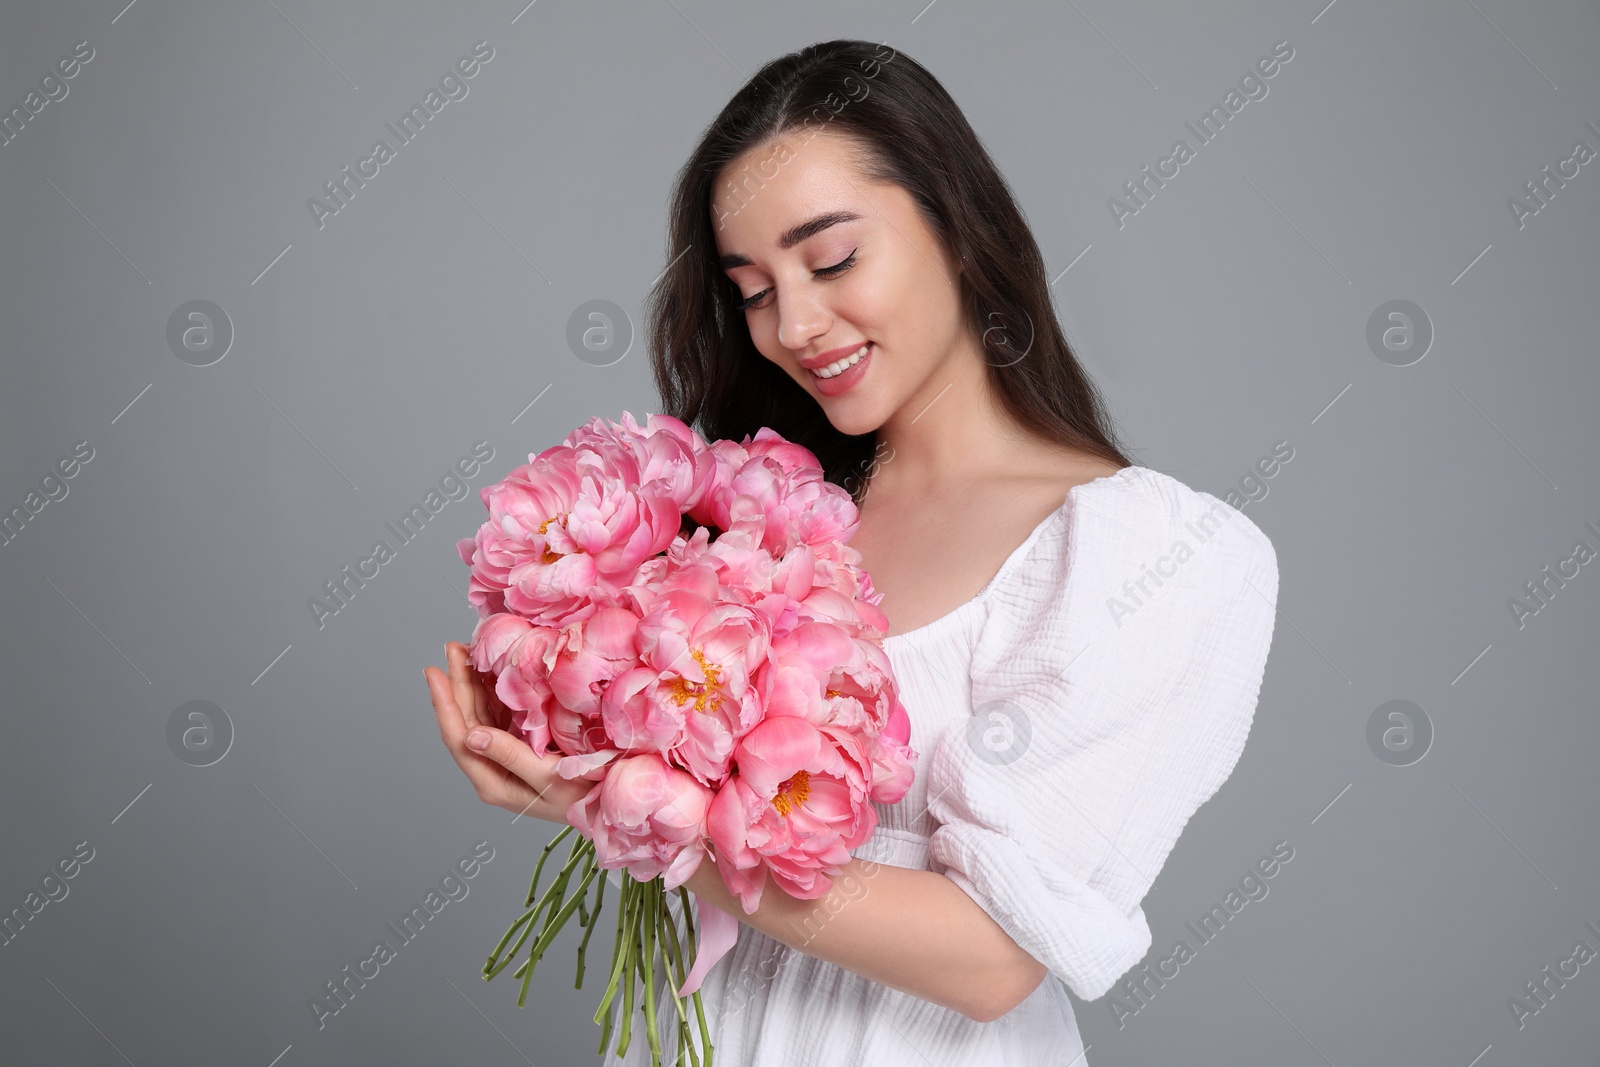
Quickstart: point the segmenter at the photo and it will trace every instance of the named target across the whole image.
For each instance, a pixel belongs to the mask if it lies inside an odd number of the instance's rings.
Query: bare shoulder
[[[1075,451],[1058,450],[1042,457],[1040,463],[1026,475],[1025,484],[1031,484],[1031,491],[1041,494],[1046,501],[1053,498],[1058,506],[1071,489],[1104,477],[1110,477],[1125,469],[1123,465],[1099,456]]]
[[[1032,530],[1064,506],[1072,490],[1103,478],[1108,478],[1125,469],[1124,465],[1095,455],[1056,448],[1047,453],[1037,454],[1025,465],[1019,465],[1004,476],[997,476],[991,489],[985,494],[992,503],[990,510],[998,544],[1015,546]]]
[[[1019,460],[980,478],[973,478],[923,503],[924,513],[941,514],[968,529],[964,540],[974,551],[979,570],[987,577],[1039,525],[1064,506],[1073,488],[1117,474],[1125,465],[1094,455],[1057,446],[1030,449]]]

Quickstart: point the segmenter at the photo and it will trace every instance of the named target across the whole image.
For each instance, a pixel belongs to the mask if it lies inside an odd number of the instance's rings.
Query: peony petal
[[[765,798],[773,797],[781,783],[793,776],[796,772],[819,763],[824,740],[822,734],[811,724],[793,716],[777,716],[764,719],[745,735],[736,750],[734,758],[741,777],[751,790]]]
[[[619,754],[614,750],[565,756],[556,761],[555,772],[568,780],[586,777],[594,777],[591,772],[610,764]]]

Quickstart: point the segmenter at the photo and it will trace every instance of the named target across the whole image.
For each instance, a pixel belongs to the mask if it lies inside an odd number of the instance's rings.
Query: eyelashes
[[[831,276],[841,273],[845,270],[854,265],[856,258],[856,252],[853,250],[843,261],[830,267],[820,268],[816,273]]]
[[[831,278],[843,273],[855,264],[857,250],[853,250],[844,260],[831,266],[817,269],[814,273],[821,276]],[[749,310],[755,307],[757,301],[764,299],[772,290],[766,289],[757,293],[737,304],[736,310],[742,312]]]

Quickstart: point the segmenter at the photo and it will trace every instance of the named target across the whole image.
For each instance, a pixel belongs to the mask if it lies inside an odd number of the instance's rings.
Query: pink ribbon
[[[680,999],[697,992],[708,970],[736,944],[739,919],[715,906],[703,905],[699,894],[694,894],[695,912],[699,935],[695,960],[683,985],[676,993]]]

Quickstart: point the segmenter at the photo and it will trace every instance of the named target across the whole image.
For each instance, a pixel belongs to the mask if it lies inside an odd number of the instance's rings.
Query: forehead
[[[710,210],[713,234],[719,254],[735,253],[756,258],[783,251],[781,240],[803,222],[825,213],[839,211],[865,216],[871,213],[865,196],[867,183],[854,158],[849,140],[832,132],[804,129],[789,132],[755,147],[722,169],[713,186]]]

